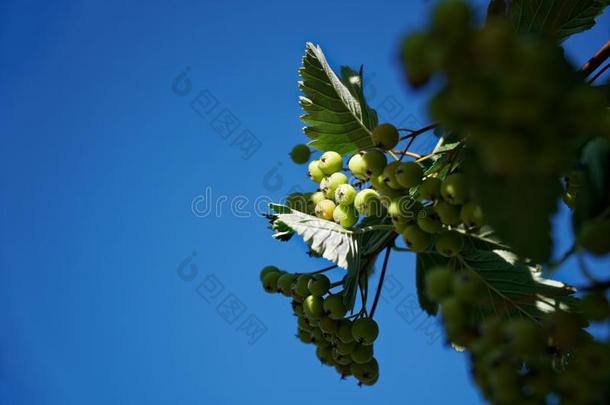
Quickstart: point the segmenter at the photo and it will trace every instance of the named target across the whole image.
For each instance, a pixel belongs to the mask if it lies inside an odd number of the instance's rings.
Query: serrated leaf
[[[565,309],[571,306],[575,300],[571,297],[575,290],[571,287],[559,282],[542,278],[540,269],[524,263],[512,252],[500,250],[473,250],[462,255],[463,263],[471,270],[477,273],[490,290],[490,294],[500,298],[508,304],[502,308],[493,308],[498,313],[505,312],[509,316],[514,313],[527,316],[535,320],[540,318],[544,313],[561,308]]]
[[[508,17],[515,28],[518,32],[532,34],[539,34],[552,37],[561,42],[571,35],[587,30],[595,25],[595,18],[600,15],[610,2],[606,0],[512,0],[508,9]]]
[[[369,107],[364,104],[364,98],[357,99],[331,69],[320,47],[307,42],[303,65],[299,72],[302,79],[298,86],[304,95],[300,98],[300,103],[305,113],[300,119],[307,125],[304,129],[305,134],[311,139],[310,146],[321,151],[333,150],[343,155],[354,153],[359,150],[373,147],[371,133],[373,120],[370,113]]]

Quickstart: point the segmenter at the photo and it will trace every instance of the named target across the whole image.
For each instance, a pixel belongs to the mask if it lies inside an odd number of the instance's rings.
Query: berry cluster
[[[323,364],[334,367],[342,378],[353,375],[362,385],[372,385],[377,382],[379,374],[378,362],[374,357],[373,344],[379,333],[378,324],[371,318],[364,316],[346,317],[347,311],[342,292],[332,293],[331,289],[336,287],[326,275],[320,273],[302,274],[287,273],[274,266],[267,266],[261,270],[260,276],[264,289],[269,293],[279,293],[292,299],[292,308],[297,320],[297,336],[304,344],[315,344],[317,357]]]
[[[475,272],[464,269],[455,271],[444,266],[429,271],[425,279],[426,292],[429,298],[439,304],[448,340],[454,344],[468,349],[470,353],[473,377],[489,401],[500,404],[527,404],[544,403],[550,394],[558,396],[562,403],[586,404],[604,402],[604,395],[609,395],[607,382],[610,377],[610,348],[606,345],[595,341],[583,329],[590,320],[600,321],[610,319],[610,306],[605,296],[599,293],[591,293],[583,299],[580,313],[560,311],[547,313],[540,318],[527,317],[525,313],[509,312],[500,315],[492,309],[498,304],[490,300],[491,294]]]

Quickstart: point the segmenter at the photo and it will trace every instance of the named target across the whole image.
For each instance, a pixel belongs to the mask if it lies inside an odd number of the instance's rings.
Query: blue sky
[[[287,299],[263,294],[258,277],[259,268],[272,263],[292,272],[324,268],[325,262],[307,258],[302,242],[278,243],[271,238],[264,220],[255,215],[242,219],[224,205],[219,215],[204,216],[202,199],[210,189],[213,201],[242,196],[248,199],[247,211],[261,194],[277,200],[294,188],[312,189],[303,167],[292,166],[287,155],[293,145],[305,141],[299,120],[297,74],[306,41],[319,42],[332,65],[365,66],[368,97],[383,119],[414,126],[428,123],[424,112],[425,94],[406,90],[396,56],[401,36],[424,23],[431,2],[254,2],[69,2],[3,1],[0,5],[0,191],[0,404],[244,404],[253,402],[307,404],[316,398],[324,403],[477,403],[481,400],[469,380],[465,356],[444,346],[437,327],[414,307],[414,260],[410,254],[392,256],[388,293],[376,312],[382,331],[375,350],[381,366],[381,378],[375,388],[361,389],[352,381],[339,381],[334,371],[317,364],[312,348],[294,339],[295,325]],[[610,18],[604,16],[594,31],[572,38],[567,45],[570,57],[579,65],[607,39]],[[571,243],[565,215],[558,216],[555,236],[562,250]],[[232,118],[231,132],[220,127],[218,115]],[[245,147],[254,136],[260,146],[252,155]],[[186,71],[187,87],[174,86],[176,78]],[[571,263],[561,274],[572,281],[575,270]],[[251,334],[255,325],[265,332]]]

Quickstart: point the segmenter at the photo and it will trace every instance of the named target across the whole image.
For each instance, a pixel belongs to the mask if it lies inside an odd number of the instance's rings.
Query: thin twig
[[[585,63],[581,69],[582,73],[587,77],[591,74],[600,66],[610,57],[610,40],[602,46],[598,52]]]
[[[323,273],[327,271],[331,270],[338,267],[336,264],[316,271],[311,272],[297,273],[294,274],[298,275],[302,275],[307,274],[309,275]]]
[[[610,63],[608,63],[600,70],[589,80],[589,84],[591,84],[595,82],[604,72],[610,68]]]
[[[386,271],[390,254],[392,247],[388,246],[385,253],[383,265],[379,281],[374,299],[371,309],[370,313],[370,317],[373,318],[380,296],[381,291],[382,289]]]
[[[406,140],[404,139],[414,138],[428,131],[436,128],[440,124],[436,123],[434,123],[427,126],[411,132],[410,134],[400,138],[400,140]]]

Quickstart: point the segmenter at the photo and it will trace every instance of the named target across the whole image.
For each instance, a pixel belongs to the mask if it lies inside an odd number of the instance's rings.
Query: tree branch
[[[607,41],[600,49],[600,50],[583,65],[581,69],[582,73],[587,77],[591,74],[600,66],[610,57],[610,41]]]

